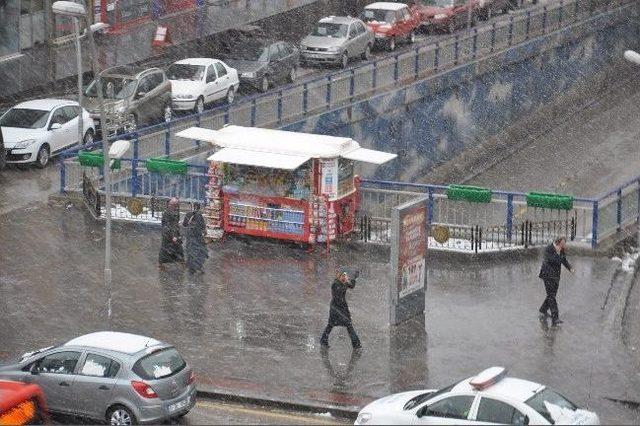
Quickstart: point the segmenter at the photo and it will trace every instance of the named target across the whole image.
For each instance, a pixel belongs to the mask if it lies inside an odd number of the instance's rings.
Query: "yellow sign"
[[[143,202],[139,199],[135,199],[135,198],[128,201],[127,206],[128,211],[133,215],[136,216],[140,215],[143,211],[143,206],[144,208]]]
[[[450,237],[449,233],[449,229],[446,227],[441,225],[437,225],[432,228],[432,235],[436,242],[442,244],[446,242],[447,242]]]
[[[36,407],[34,402],[30,400],[21,403],[1,414],[0,415],[0,425],[20,425],[29,424],[35,420],[36,412]]]

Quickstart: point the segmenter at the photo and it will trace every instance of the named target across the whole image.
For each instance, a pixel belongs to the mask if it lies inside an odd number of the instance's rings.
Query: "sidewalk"
[[[639,423],[639,412],[606,399],[635,400],[640,392],[640,378],[610,320],[612,278],[619,263],[605,258],[569,256],[579,272],[563,275],[558,299],[565,324],[558,330],[543,328],[537,319],[537,308],[543,298],[543,288],[537,276],[540,260],[536,254],[510,256],[494,261],[436,257],[428,261],[427,313],[424,326],[419,323],[392,329],[388,326],[387,299],[388,264],[384,255],[334,246],[328,259],[321,250],[309,255],[298,247],[261,241],[233,239],[211,246],[205,276],[193,279],[177,268],[159,273],[156,266],[160,235],[157,228],[141,225],[115,223],[113,246],[113,329],[149,335],[175,345],[196,370],[199,390],[314,406],[324,412],[335,406],[352,413],[374,398],[406,389],[441,387],[492,365],[505,365],[514,376],[535,380],[557,389],[580,405],[594,409],[605,423]],[[32,349],[64,341],[81,334],[107,328],[105,310],[107,291],[102,284],[103,226],[83,211],[34,205],[26,212],[22,208],[5,215],[0,223],[0,323],[0,362]],[[332,270],[345,263],[362,269],[358,286],[349,295],[352,317],[365,349],[359,359],[352,357],[346,330],[337,328],[332,335],[328,359],[322,357],[317,340],[327,320]]]

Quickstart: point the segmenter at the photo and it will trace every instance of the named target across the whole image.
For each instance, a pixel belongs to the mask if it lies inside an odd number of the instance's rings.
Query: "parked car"
[[[0,425],[10,425],[45,424],[49,421],[46,403],[40,386],[12,381],[4,381],[0,380]]]
[[[229,50],[222,55],[226,62],[237,69],[240,74],[240,79],[243,84],[247,84],[264,92],[268,90],[272,83],[285,80],[291,82],[296,81],[300,57],[300,51],[290,43],[282,41],[276,41],[264,39],[250,39],[227,46]]]
[[[237,70],[217,59],[201,58],[190,58],[175,62],[167,69],[167,75],[171,83],[172,103],[172,110],[177,111],[191,110],[197,113],[202,113],[206,104],[223,99],[229,104],[233,103],[235,96],[240,84]]]
[[[413,0],[412,10],[418,13],[421,19],[423,28],[428,32],[443,32],[452,33],[461,28],[467,26],[470,17],[473,26],[477,17],[477,0]]]
[[[418,12],[409,8],[407,4],[402,3],[382,2],[377,2],[366,6],[362,12],[360,17],[365,24],[373,31],[377,43],[384,45],[391,51],[395,50],[397,40],[406,39],[411,43],[415,42],[415,35],[422,22]]]
[[[105,112],[109,115],[107,119],[109,124],[108,129],[109,134],[116,132],[130,132],[142,125],[149,125],[159,121],[170,121],[172,113],[171,104],[171,85],[163,70],[156,68],[149,68],[133,66],[116,66],[105,70],[101,73],[102,89],[105,105]],[[89,111],[99,132],[101,129],[96,81],[90,83],[85,92],[83,99],[83,106]]]
[[[84,134],[83,143],[89,143],[93,142],[95,131],[94,123],[89,113],[80,107],[77,101],[59,99],[43,99],[24,102],[13,107],[0,117],[0,126],[2,130],[7,163],[32,163],[41,168],[47,165],[51,157],[68,148],[79,143],[77,130],[80,111],[82,112]]]
[[[525,425],[573,424],[594,425],[599,424],[599,418],[595,413],[581,409],[558,393],[540,384],[506,376],[506,370],[501,367],[491,367],[473,377],[458,382],[439,390],[420,390],[401,393],[385,397],[372,402],[361,410],[355,423],[359,425],[378,425],[383,424],[394,425],[417,424],[433,425],[450,424],[502,424]]]
[[[331,16],[322,19],[318,22],[311,33],[301,41],[301,64],[338,64],[346,69],[351,58],[360,57],[365,60],[369,59],[371,49],[375,40],[374,34],[360,19],[349,17],[339,17]]]
[[[93,333],[75,338],[60,346],[46,348],[24,354],[18,363],[0,368],[0,377],[11,380],[37,384],[42,388],[50,411],[80,416],[119,425],[142,423],[160,423],[166,420],[179,418],[187,414],[196,403],[195,377],[191,368],[183,359],[175,348],[152,338],[125,333],[105,331]]]

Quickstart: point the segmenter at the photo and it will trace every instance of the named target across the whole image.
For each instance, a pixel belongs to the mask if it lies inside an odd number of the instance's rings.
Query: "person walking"
[[[346,327],[350,337],[353,349],[361,349],[361,344],[359,338],[353,326],[348,305],[346,299],[346,290],[355,288],[357,276],[360,274],[356,271],[350,280],[349,273],[346,269],[341,269],[337,274],[335,279],[332,284],[332,299],[330,305],[330,310],[328,323],[321,337],[320,342],[321,346],[325,348],[329,348],[329,335],[333,327],[340,326]]]
[[[563,322],[559,317],[559,313],[556,296],[559,286],[561,271],[561,266],[564,265],[570,272],[574,272],[573,268],[566,258],[565,251],[566,241],[565,237],[559,237],[554,240],[554,242],[546,247],[544,253],[544,259],[540,269],[539,278],[543,279],[546,293],[546,297],[539,310],[541,320],[547,320],[549,310],[551,314],[552,324],[555,326]]]
[[[193,210],[186,215],[183,221],[183,227],[185,227],[185,233],[186,241],[185,243],[186,265],[190,273],[203,273],[203,264],[208,257],[208,251],[205,242],[204,237],[206,233],[206,227],[204,218],[200,210],[201,207],[199,203],[193,203]]]
[[[159,269],[164,270],[167,263],[184,263],[184,255],[180,233],[179,225],[180,223],[179,200],[174,197],[167,202],[167,207],[162,217],[161,226],[162,224],[162,241],[158,259]]]

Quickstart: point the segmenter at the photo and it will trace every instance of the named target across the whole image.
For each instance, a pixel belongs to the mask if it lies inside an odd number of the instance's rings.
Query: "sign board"
[[[338,158],[334,159],[324,159],[320,160],[321,170],[321,194],[326,196],[330,199],[335,199],[338,195]]]
[[[163,47],[171,43],[171,39],[169,34],[168,27],[162,26],[158,26],[156,30],[154,38],[152,44],[153,47]]]
[[[390,282],[390,325],[396,325],[410,318],[424,313],[425,301],[426,262],[425,258],[427,246],[427,197],[420,197],[392,209],[392,230],[391,254],[392,282]]]

